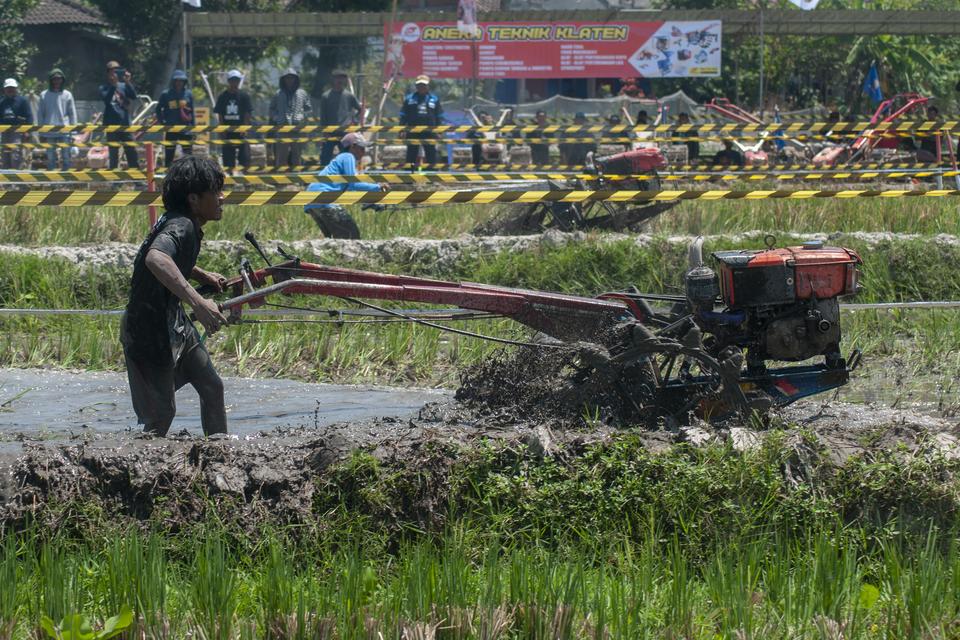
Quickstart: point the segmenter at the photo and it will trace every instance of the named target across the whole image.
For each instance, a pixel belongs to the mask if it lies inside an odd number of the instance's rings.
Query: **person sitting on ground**
[[[335,204],[309,204],[304,207],[305,213],[311,216],[326,237],[333,238],[360,239],[360,233],[354,219],[342,206]],[[356,176],[358,163],[362,160],[368,143],[361,133],[349,133],[340,140],[341,151],[330,163],[317,173],[318,176]],[[349,190],[370,191],[388,191],[390,187],[386,183],[381,184],[364,182],[345,182],[341,183],[311,183],[306,191],[323,192],[336,192]]]
[[[743,166],[744,162],[743,155],[737,150],[733,148],[733,141],[729,139],[724,139],[723,144],[724,148],[716,153],[712,160],[712,164],[725,167],[734,166]]]
[[[209,335],[228,322],[215,301],[203,298],[187,279],[192,279],[220,293],[227,282],[222,275],[196,267],[205,223],[222,219],[224,173],[215,161],[190,155],[182,157],[167,168],[161,192],[165,211],[140,247],[134,262],[128,301],[121,322],[120,338],[123,349],[134,410],[145,433],[161,437],[166,435],[176,415],[175,391],[189,382],[199,394],[202,430],[206,436],[227,432],[223,384],[194,325],[188,318],[181,303],[187,303]]]
[[[66,78],[63,72],[55,67],[50,73],[48,77],[49,88],[41,93],[38,109],[38,124],[43,125],[66,126],[76,125],[78,121],[74,99],[70,91],[65,89]],[[57,169],[57,160],[59,154],[61,170],[65,171],[70,169],[71,161],[69,145],[64,147],[47,149],[47,168],[52,171]],[[41,138],[44,142],[64,144],[71,142],[71,135],[67,133],[41,134]]]
[[[18,82],[13,78],[6,78],[3,85],[3,94],[0,98],[0,124],[9,125],[28,125],[33,124],[33,114],[28,100],[18,93]],[[19,147],[11,148],[4,147],[2,153],[0,164],[0,168],[7,169],[20,169],[21,155]],[[4,145],[18,144],[27,139],[28,133],[17,133],[7,130],[0,133],[0,139]]]
[[[186,125],[191,126],[195,124],[195,118],[192,92],[187,88],[188,75],[182,70],[175,70],[172,76],[169,88],[162,93],[158,101],[156,109],[156,117],[159,124],[166,125]],[[164,146],[164,166],[168,168],[173,161],[178,143],[182,147],[183,155],[191,155],[193,134],[189,133],[167,131],[165,135],[165,141],[175,143]]]

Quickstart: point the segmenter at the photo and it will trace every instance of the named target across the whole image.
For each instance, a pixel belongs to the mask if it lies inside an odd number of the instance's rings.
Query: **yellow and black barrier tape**
[[[407,138],[381,139],[376,143],[382,146],[394,146],[427,144],[438,145],[509,144],[514,145],[537,144],[595,144],[626,145],[638,142],[634,137],[560,137],[550,138],[498,137],[494,139],[475,140],[440,138]],[[219,146],[236,146],[236,140],[218,139],[202,142],[177,139],[169,140],[105,141],[71,142],[37,142],[33,141],[11,142],[0,144],[2,149],[35,148],[45,149],[62,148],[126,147],[150,143],[156,146],[186,146],[196,144]],[[681,144],[692,142],[713,142],[731,140],[754,142],[761,139],[773,141],[783,139],[802,141],[826,142],[840,144],[843,138],[853,138],[855,134],[808,135],[788,136],[777,135],[763,136],[746,135],[735,138],[719,135],[711,135],[659,137],[649,142]],[[306,144],[336,141],[338,137],[291,137],[251,139],[244,140],[248,144]],[[863,136],[877,139],[895,137],[896,134],[877,132]],[[931,134],[913,134],[922,137]]]
[[[95,132],[116,133],[259,133],[280,134],[295,133],[344,135],[349,132],[422,134],[427,133],[532,133],[541,132],[545,134],[570,133],[596,134],[601,133],[705,134],[729,136],[739,136],[745,134],[809,133],[813,134],[842,133],[861,134],[868,131],[876,131],[907,135],[919,132],[934,133],[960,133],[960,119],[934,121],[908,120],[875,123],[865,122],[836,122],[816,121],[754,124],[734,123],[716,123],[613,125],[606,124],[504,125],[479,126],[475,125],[355,125],[345,126],[306,124],[288,125],[255,124],[247,125],[98,125],[94,124],[60,125],[0,124],[0,132],[54,134]]]
[[[549,180],[562,181],[572,180],[597,181],[601,176],[589,173],[512,172],[430,173],[373,173],[350,176],[319,176],[314,172],[226,176],[226,184],[276,185],[281,186],[315,183],[342,184],[361,182],[384,182],[390,184],[462,184],[474,182],[541,181]],[[803,172],[736,172],[724,171],[697,173],[691,172],[672,172],[626,175],[606,174],[602,176],[607,181],[639,180],[686,181],[758,181],[765,180],[788,181],[907,179],[911,178],[922,179],[940,176],[946,178],[960,175],[960,170],[932,170],[926,169],[904,170],[858,170],[843,169]],[[51,182],[106,182],[143,181],[148,178],[143,171],[90,171],[56,172],[36,172],[0,173],[0,183],[33,184]],[[163,172],[155,174],[157,180],[163,180]]]
[[[303,206],[309,204],[377,204],[390,205],[509,204],[605,202],[633,203],[702,200],[707,201],[734,200],[827,199],[938,197],[960,196],[960,190],[670,190],[648,191],[616,190],[591,191],[586,190],[514,191],[493,190],[469,191],[400,191],[378,192],[350,191],[317,192],[311,191],[226,191],[224,205],[247,206]],[[0,206],[56,206],[60,207],[113,206],[120,207],[162,205],[161,195],[156,192],[112,191],[0,191]]]

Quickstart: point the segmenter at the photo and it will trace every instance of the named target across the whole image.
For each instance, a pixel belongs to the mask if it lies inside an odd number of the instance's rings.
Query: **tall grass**
[[[924,234],[960,234],[960,222],[956,215],[956,198],[901,198],[894,199],[776,200],[752,201],[686,201],[648,223],[646,230],[656,233],[710,234],[731,233],[757,229],[773,232],[836,232],[879,231]],[[0,236],[4,243],[24,245],[74,245],[84,243],[122,242],[138,243],[145,237],[149,224],[146,208],[112,208],[0,207]],[[498,213],[502,207],[486,205],[450,205],[391,209],[382,212],[364,211],[354,205],[348,208],[356,219],[364,238],[374,239],[399,237],[446,238],[469,232]],[[226,207],[223,219],[205,228],[206,239],[241,240],[245,230],[251,230],[261,238],[281,240],[300,240],[323,237],[316,224],[298,207],[233,207]]]
[[[164,586],[172,595],[169,613],[174,619],[190,620],[198,638],[391,638],[524,639],[751,638],[913,638],[950,637],[960,611],[954,588],[960,578],[960,558],[955,545],[938,544],[943,538],[931,529],[926,542],[857,543],[855,530],[837,538],[837,529],[823,528],[793,539],[765,535],[745,544],[720,547],[702,559],[691,556],[679,540],[620,541],[615,546],[556,550],[522,547],[465,550],[448,537],[435,544],[419,543],[400,549],[395,557],[365,554],[358,546],[325,556],[319,564],[305,563],[288,551],[275,549],[237,559],[216,540],[197,540],[197,561],[187,566],[165,555]],[[92,541],[57,552],[75,564],[99,567],[110,551]],[[87,582],[84,614],[101,621],[111,614],[110,604],[92,599],[105,576],[93,575]],[[26,637],[33,624],[24,605],[13,637]],[[45,586],[46,576],[24,571],[15,584]],[[178,637],[161,632],[133,636],[149,638]],[[25,603],[37,597],[28,590],[22,599]],[[142,620],[147,615],[141,605],[136,610]],[[36,550],[25,540],[27,555]],[[66,547],[62,539],[50,543]]]

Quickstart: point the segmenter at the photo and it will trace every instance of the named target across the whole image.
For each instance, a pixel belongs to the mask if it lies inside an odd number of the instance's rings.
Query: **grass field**
[[[237,521],[226,498],[208,495],[207,518],[188,526],[166,518],[162,502],[151,520],[131,525],[128,518],[80,503],[59,505],[60,528],[29,527],[0,537],[0,625],[27,639],[44,616],[57,621],[75,613],[98,623],[128,608],[135,612],[132,638],[416,639],[731,638],[903,639],[951,638],[960,617],[960,550],[957,545],[955,476],[959,465],[923,449],[906,458],[881,453],[835,469],[816,453],[805,469],[816,488],[784,478],[781,466],[796,455],[793,446],[772,436],[761,449],[738,455],[722,446],[649,454],[629,435],[573,455],[544,459],[530,452],[490,447],[463,453],[439,469],[434,462],[450,455],[442,450],[410,461],[382,464],[361,453],[319,478],[308,522],[279,525]],[[438,511],[423,513],[417,495],[438,494]]]
[[[410,455],[378,460],[363,452],[310,476],[312,491],[299,519],[250,509],[245,497],[211,492],[202,484],[149,490],[147,515],[88,491],[78,499],[43,503],[26,520],[0,521],[0,640],[47,638],[40,621],[76,615],[98,626],[120,612],[133,612],[126,639],[427,640],[703,639],[936,640],[960,637],[959,463],[929,443],[916,449],[875,449],[876,432],[866,429],[849,439],[863,450],[841,463],[812,430],[773,423],[759,448],[737,452],[729,445],[675,446],[655,454],[629,429],[595,445],[569,447],[552,456],[490,440],[464,450],[433,441]],[[896,231],[921,235],[871,244],[845,237],[865,257],[863,301],[960,299],[960,245],[933,241],[932,235],[960,233],[953,199],[684,203],[650,227],[657,233]],[[489,359],[496,345],[423,327],[397,324],[254,324],[229,327],[206,342],[223,373],[330,381],[454,386],[458,369]],[[644,246],[589,236],[577,243],[525,252],[465,253],[451,262],[414,254],[389,262],[361,254],[346,266],[587,294],[633,285],[650,292],[678,292],[685,269],[684,247],[660,238]],[[940,398],[944,413],[957,412],[960,371],[960,324],[957,310],[844,313],[844,348],[865,351],[864,385],[889,380],[898,402],[916,400],[915,390]],[[0,318],[0,365],[122,369],[116,317]],[[64,261],[0,253],[0,307],[121,309],[130,273],[116,267],[78,267]],[[4,243],[31,245],[141,241],[146,213],[140,210],[0,209],[0,236]],[[471,229],[490,211],[464,206],[358,216],[367,237],[445,237]],[[313,223],[296,208],[231,209],[206,237],[238,240],[248,228],[264,239],[290,240],[320,237]],[[500,337],[524,337],[529,333],[506,320],[483,320],[462,327]],[[206,251],[203,266],[233,274],[236,257]],[[706,250],[762,245],[762,241],[713,240]],[[841,398],[862,398],[869,390],[856,381]],[[95,473],[106,496],[113,476],[103,468]],[[310,305],[341,307],[344,302],[311,300]],[[218,443],[191,445],[215,455]]]
[[[954,198],[901,198],[887,200],[873,199],[768,201],[685,202],[650,223],[651,233],[716,234],[758,229],[773,232],[827,232],[878,231],[931,235],[942,234],[960,235],[960,219],[957,215],[958,200]],[[5,244],[42,245],[142,241],[148,227],[147,210],[142,208],[24,208],[2,207],[0,211],[0,236]],[[494,213],[490,206],[454,205],[379,212],[361,211],[351,208],[364,237],[370,239],[398,237],[446,238],[470,231]],[[314,222],[297,207],[227,207],[223,220],[206,229],[207,239],[241,240],[244,231],[251,230],[263,239],[290,240],[318,238],[322,235]]]

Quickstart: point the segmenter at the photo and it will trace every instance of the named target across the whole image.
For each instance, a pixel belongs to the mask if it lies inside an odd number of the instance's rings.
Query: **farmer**
[[[360,232],[353,218],[342,206],[335,204],[309,204],[304,207],[305,212],[312,217],[326,237],[335,238],[360,239]],[[340,142],[341,152],[326,166],[318,172],[317,176],[357,176],[357,164],[362,160],[368,143],[361,133],[347,133]],[[329,192],[350,190],[371,191],[389,191],[389,185],[364,182],[346,182],[337,184],[323,183],[312,183],[308,186],[307,191]]]
[[[400,113],[400,124],[406,126],[422,126],[433,127],[443,123],[443,111],[441,103],[437,96],[430,92],[430,78],[425,75],[419,75],[415,81],[415,90],[405,96]],[[437,161],[437,153],[436,144],[426,142],[427,139],[433,139],[439,136],[437,132],[428,130],[424,132],[407,133],[406,163],[412,166],[416,165],[421,145],[424,155],[424,160],[427,165],[434,165]]]
[[[174,126],[191,126],[195,124],[193,97],[192,92],[187,88],[188,76],[184,71],[177,69],[172,75],[169,88],[162,93],[158,101],[156,109],[156,117],[159,124]],[[164,146],[164,166],[169,167],[173,161],[178,143],[181,147],[184,155],[191,155],[193,134],[188,132],[166,131],[165,136],[165,141],[174,143]]]
[[[227,433],[223,385],[196,330],[180,303],[187,303],[208,334],[214,333],[227,321],[213,300],[203,298],[188,282],[188,277],[221,292],[226,281],[222,275],[204,270],[196,266],[205,224],[222,218],[224,173],[214,161],[190,155],[173,162],[167,170],[162,189],[165,212],[141,246],[135,260],[128,301],[121,325],[121,336],[134,410],[147,435],[165,436],[175,416],[175,391],[187,383],[193,384],[200,398],[202,428],[205,435]]]

